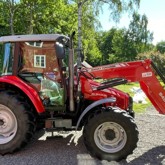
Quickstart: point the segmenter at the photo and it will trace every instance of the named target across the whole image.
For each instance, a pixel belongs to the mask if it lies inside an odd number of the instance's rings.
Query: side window
[[[19,75],[23,76],[23,78],[32,84],[38,85],[37,89],[40,90],[40,86],[39,85],[42,83],[38,80],[42,80],[44,78],[61,83],[61,75],[59,67],[58,60],[55,53],[55,49],[54,42],[25,42],[21,43],[21,53],[22,55],[20,61],[20,67],[19,71],[20,71]]]
[[[66,58],[62,59],[62,64],[64,65],[62,66],[64,70],[65,75],[64,73],[65,77],[68,77],[69,75],[69,51],[67,47],[65,50],[65,57]]]
[[[59,62],[56,55],[55,47],[55,43],[53,41],[51,42],[41,42],[43,43],[35,42],[22,43],[21,47],[22,57],[22,66],[20,70],[20,76],[26,81],[36,88],[39,93],[44,105],[47,106],[53,106],[51,105],[58,106],[63,106],[64,104],[64,97],[65,99],[63,84],[62,85],[61,71],[59,67]]]

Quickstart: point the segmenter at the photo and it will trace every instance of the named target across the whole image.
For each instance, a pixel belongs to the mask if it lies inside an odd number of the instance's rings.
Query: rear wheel
[[[5,154],[14,152],[14,151],[19,149],[23,146],[30,140],[34,133],[35,129],[35,119],[29,105],[25,100],[24,98],[13,92],[1,92],[0,95],[0,154]]]
[[[14,114],[8,107],[1,104],[0,105],[0,144],[4,144],[9,142],[14,138],[17,131],[18,126],[17,121],[17,120]]]
[[[119,161],[122,159],[125,159],[128,155],[132,153],[135,148],[136,148],[138,139],[138,132],[136,124],[134,123],[134,119],[125,112],[125,111],[117,109],[109,109],[111,108],[104,110],[96,111],[96,113],[91,115],[88,120],[84,127],[83,135],[84,137],[84,141],[87,148],[92,155],[102,160],[103,159],[110,161],[112,160]]]

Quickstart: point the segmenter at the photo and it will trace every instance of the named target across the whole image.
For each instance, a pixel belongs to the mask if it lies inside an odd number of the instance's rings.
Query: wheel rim
[[[16,118],[14,114],[9,108],[5,106],[0,104],[0,144],[4,144],[9,142],[10,141],[14,138],[17,131],[17,122]]]
[[[96,129],[94,133],[94,139],[95,143],[99,149],[100,149],[105,152],[110,153],[114,153],[120,151],[125,145],[127,140],[127,136],[125,130],[119,124],[112,122],[107,122],[100,124]]]

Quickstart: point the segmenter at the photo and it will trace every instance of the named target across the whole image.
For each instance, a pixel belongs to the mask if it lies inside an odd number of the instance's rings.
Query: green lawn
[[[133,97],[135,93],[131,91],[131,88],[135,87],[139,87],[139,84],[137,83],[131,83],[129,84],[121,85],[114,87],[120,90],[130,94],[130,96],[132,96]],[[145,112],[146,108],[150,106],[151,106],[151,102],[147,99],[149,98],[146,98],[147,104],[135,103],[134,101],[133,107],[134,111],[138,113],[142,113]]]

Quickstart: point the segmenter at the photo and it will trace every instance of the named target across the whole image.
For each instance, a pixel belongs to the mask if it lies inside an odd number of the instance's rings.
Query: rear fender
[[[107,103],[112,103],[116,102],[116,98],[112,97],[111,98],[107,98],[96,101],[88,106],[83,112],[80,116],[77,123],[76,127],[76,131],[77,130],[79,126],[81,121],[86,114],[92,109],[95,107],[97,107],[99,105]]]
[[[38,113],[42,113],[46,111],[45,110],[41,100],[36,90],[27,84],[19,78],[16,76],[2,76],[4,77],[0,77],[0,83],[2,83],[11,84],[11,85],[16,87],[20,89],[31,101],[35,108]]]

